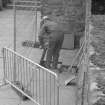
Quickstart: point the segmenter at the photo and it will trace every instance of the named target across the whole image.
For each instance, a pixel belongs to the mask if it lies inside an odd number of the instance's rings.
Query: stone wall
[[[77,40],[74,42],[78,42],[80,37],[83,36],[84,32],[85,22],[85,0],[42,0],[43,2],[42,14],[44,15],[48,15],[52,13],[56,10],[58,13],[59,16],[60,14],[63,19],[60,20],[67,24],[67,25],[66,29],[67,27],[70,31],[68,32],[71,33],[74,37],[75,35]]]

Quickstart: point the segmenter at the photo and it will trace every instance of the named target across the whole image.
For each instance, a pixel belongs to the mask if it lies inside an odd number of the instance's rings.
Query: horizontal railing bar
[[[46,68],[45,68],[37,63],[36,63],[33,61],[23,56],[11,49],[5,47],[4,49],[6,49],[20,57],[28,61],[37,66],[38,66],[48,72],[55,76],[56,76],[57,79],[58,77],[58,75],[54,72]]]
[[[38,103],[32,98],[25,93],[20,89],[13,84],[9,81],[6,79],[5,81],[8,83],[20,92],[27,97],[36,104],[39,105],[41,104]]]

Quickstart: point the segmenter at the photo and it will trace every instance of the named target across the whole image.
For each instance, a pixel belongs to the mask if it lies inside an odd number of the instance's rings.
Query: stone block
[[[74,47],[74,35],[72,34],[65,34],[64,40],[62,48],[67,49],[73,49]]]

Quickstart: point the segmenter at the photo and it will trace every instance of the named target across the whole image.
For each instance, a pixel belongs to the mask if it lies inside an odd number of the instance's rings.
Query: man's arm
[[[43,45],[43,36],[44,32],[42,31],[44,31],[41,27],[38,38],[41,46]]]

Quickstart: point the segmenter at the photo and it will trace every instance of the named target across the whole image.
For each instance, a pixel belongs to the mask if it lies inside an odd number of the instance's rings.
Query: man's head
[[[42,20],[44,21],[49,20],[51,20],[50,17],[46,16],[43,16]]]
[[[49,21],[51,21],[51,18],[47,16],[43,16],[42,21],[43,24]]]

